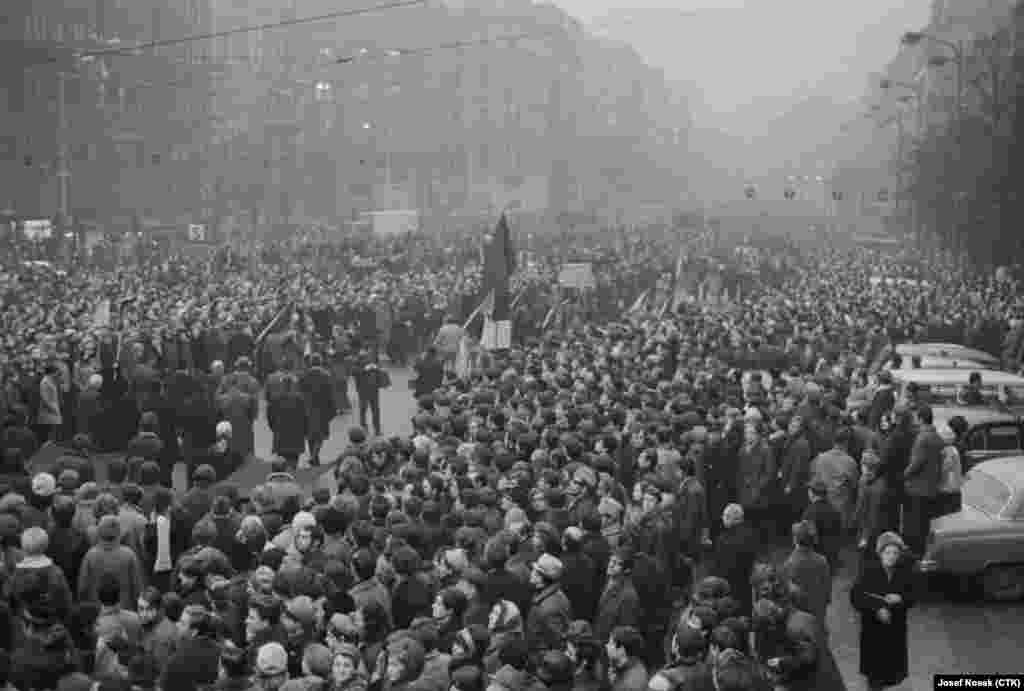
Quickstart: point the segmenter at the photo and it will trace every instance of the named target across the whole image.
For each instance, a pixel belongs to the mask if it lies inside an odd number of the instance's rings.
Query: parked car
[[[1018,416],[1001,409],[982,406],[933,406],[934,423],[937,431],[947,444],[954,443],[955,436],[948,423],[953,417],[960,416],[967,422],[968,430],[965,440],[965,451],[961,459],[965,472],[979,463],[996,458],[1024,455],[1024,420]]]
[[[981,462],[967,474],[962,491],[962,511],[933,519],[924,554],[918,566],[921,572],[930,575],[941,574],[976,580],[987,598],[1002,601],[1024,599],[1024,455]]]
[[[906,398],[908,385],[912,383],[917,385],[921,400],[932,406],[967,406],[964,397],[972,372],[980,374],[982,381],[980,392],[983,401],[976,407],[996,409],[1015,414],[1024,414],[1024,377],[997,370],[976,368],[978,369],[900,369],[891,371],[898,398]]]
[[[908,367],[912,357],[935,358],[963,363],[971,362],[976,363],[979,368],[995,369],[1001,365],[999,358],[983,351],[958,344],[946,343],[904,343],[886,346],[876,357],[872,365],[872,372],[880,369],[891,360],[893,354],[899,354],[904,362],[904,367]]]

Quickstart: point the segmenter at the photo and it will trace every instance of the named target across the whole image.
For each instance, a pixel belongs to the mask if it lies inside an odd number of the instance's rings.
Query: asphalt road
[[[413,373],[408,369],[387,368],[393,385],[381,392],[381,414],[382,432],[384,436],[405,435],[411,433],[411,419],[417,407],[408,384]],[[263,481],[270,469],[269,461],[273,458],[272,447],[272,434],[266,422],[266,405],[262,400],[260,414],[254,428],[255,438],[255,457],[264,461],[251,460],[228,479],[240,487],[244,494]],[[321,449],[321,460],[325,463],[332,463],[348,444],[348,431],[358,423],[357,411],[332,419],[329,438]],[[297,472],[297,479],[303,486],[311,488],[319,486],[333,488],[329,477],[322,477],[328,468],[322,467]],[[368,414],[367,432],[372,435],[372,424]],[[350,399],[356,404],[354,391],[350,385]]]

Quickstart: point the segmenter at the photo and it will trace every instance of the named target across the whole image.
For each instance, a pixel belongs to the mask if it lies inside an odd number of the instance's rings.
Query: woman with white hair
[[[752,596],[750,578],[757,556],[758,540],[756,535],[746,523],[744,517],[744,509],[740,504],[732,503],[725,507],[722,516],[723,527],[715,543],[714,553],[708,575],[721,577],[730,583],[731,591],[743,606],[744,611],[748,611],[752,603]]]

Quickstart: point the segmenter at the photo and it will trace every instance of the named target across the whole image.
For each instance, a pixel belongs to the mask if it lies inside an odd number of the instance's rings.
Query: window
[[[993,425],[988,428],[988,451],[1015,451],[1021,449],[1019,429],[1017,425],[1013,424],[1007,424],[1005,425]]]
[[[964,504],[993,516],[998,515],[1006,505],[1010,497],[1010,490],[1002,481],[988,474],[980,472],[976,469],[969,473],[962,490],[962,499]]]

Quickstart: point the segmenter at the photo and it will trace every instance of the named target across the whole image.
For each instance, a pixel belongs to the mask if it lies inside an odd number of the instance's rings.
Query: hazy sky
[[[842,102],[858,99],[864,92],[869,74],[880,70],[897,52],[900,32],[925,25],[931,0],[557,0],[559,5],[588,24],[613,15],[610,34],[629,41],[651,63],[665,68],[670,78],[689,82],[698,94],[694,109],[699,123],[719,127],[737,134],[756,136],[759,123],[784,113],[790,105],[811,95],[824,95]],[[627,27],[619,18],[633,10],[634,21]]]

